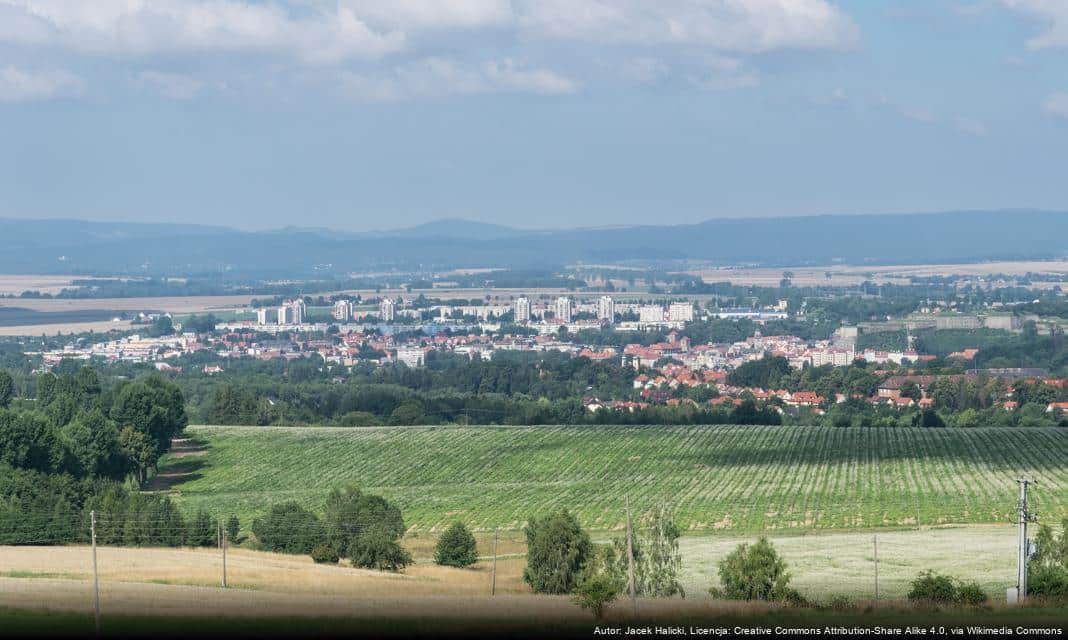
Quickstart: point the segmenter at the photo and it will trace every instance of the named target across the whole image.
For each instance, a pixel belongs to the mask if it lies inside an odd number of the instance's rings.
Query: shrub
[[[524,580],[535,592],[553,594],[571,593],[593,552],[592,544],[588,535],[581,527],[573,515],[564,510],[557,513],[538,518],[531,518],[525,530],[528,548],[527,565],[523,573]]]
[[[975,582],[969,583],[961,583],[957,589],[958,600],[961,604],[973,606],[977,606],[985,604],[989,599],[988,595],[979,584]]]
[[[318,517],[295,502],[287,502],[273,506],[266,517],[254,520],[251,528],[253,533],[264,549],[277,552],[300,554],[310,554],[313,548],[322,543],[326,537],[324,528]]]
[[[1028,578],[1028,594],[1032,596],[1039,596],[1057,599],[1068,598],[1068,572],[1061,566],[1044,565],[1030,568]]]
[[[320,544],[311,550],[311,557],[316,564],[337,564],[340,559],[338,552],[331,546],[326,544]]]
[[[959,596],[957,588],[951,577],[934,573],[929,570],[922,573],[911,582],[911,588],[907,596],[909,600],[940,604],[951,604],[957,602]]]
[[[462,522],[456,522],[447,529],[439,539],[436,546],[434,559],[437,564],[456,567],[466,567],[475,563],[478,558],[476,547],[476,541],[473,535]]]
[[[766,538],[761,538],[752,545],[745,543],[741,544],[719,564],[719,573],[723,589],[710,590],[711,595],[740,600],[769,600],[794,602],[801,600],[800,595],[788,587],[790,576],[786,571],[786,565]]]
[[[412,559],[409,553],[402,548],[389,532],[377,528],[352,540],[349,546],[351,563],[355,567],[394,571],[400,570],[412,563]]]
[[[601,619],[607,606],[616,600],[622,591],[623,585],[615,576],[605,573],[600,573],[585,580],[578,585],[573,601],[582,608],[591,611],[596,619]]]

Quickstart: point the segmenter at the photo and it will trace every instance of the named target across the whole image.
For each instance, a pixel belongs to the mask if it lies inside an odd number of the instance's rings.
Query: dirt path
[[[152,492],[164,492],[172,490],[176,485],[199,478],[199,471],[206,463],[207,448],[202,441],[187,437],[173,439],[168,456],[174,460],[167,465],[166,471],[161,471],[146,484],[142,490]]]

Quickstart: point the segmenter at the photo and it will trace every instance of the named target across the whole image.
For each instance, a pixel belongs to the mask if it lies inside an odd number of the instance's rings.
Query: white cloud
[[[350,9],[353,13],[373,26],[401,30],[475,29],[502,26],[511,23],[514,17],[510,0],[340,0],[340,5]]]
[[[81,53],[146,55],[159,53],[254,52],[288,54],[308,63],[330,63],[354,57],[375,57],[402,49],[405,37],[399,32],[373,32],[349,7],[337,6],[331,11],[316,11],[298,18],[279,4],[242,2],[235,0],[15,0],[0,0],[4,16],[20,26],[0,28],[0,41],[65,49]]]
[[[1068,3],[1064,0],[1003,0],[1004,4],[1009,8],[1031,17],[1045,24],[1045,31],[1028,41],[1028,46],[1033,49],[1051,48],[1068,46]]]
[[[856,25],[826,0],[418,0],[0,0],[0,43],[37,51],[108,59],[138,58],[148,66],[163,59],[168,68],[180,68],[183,58],[223,60],[226,72],[240,74],[294,71],[298,77],[309,67],[328,68],[330,78],[344,71],[347,85],[363,95],[399,96],[506,91],[558,94],[576,91],[577,81],[541,67],[553,67],[554,46],[567,39],[568,75],[595,77],[598,69],[613,68],[617,79],[646,82],[673,74],[701,86],[725,87],[750,86],[758,81],[750,59],[756,54],[785,49],[840,49],[856,41]],[[173,98],[194,98],[204,87],[189,76],[149,72],[137,81]],[[509,56],[534,62],[522,67],[508,61]],[[503,62],[477,64],[486,58]],[[440,86],[449,77],[455,86]]]
[[[0,101],[26,101],[75,96],[84,91],[85,83],[80,77],[62,70],[47,70],[29,71],[10,66],[0,67]]]
[[[509,59],[499,62],[492,61],[473,66],[442,58],[428,58],[399,66],[384,73],[371,73],[342,72],[341,78],[346,93],[356,99],[372,101],[389,101],[423,97],[439,97],[451,95],[467,95],[497,92],[532,93],[548,95],[570,93],[578,88],[574,81],[546,69],[522,67]]]
[[[1049,114],[1068,119],[1068,93],[1057,93],[1050,96],[1043,104],[1043,109]]]
[[[150,87],[166,97],[178,100],[188,100],[194,98],[200,93],[204,86],[203,82],[193,77],[187,75],[155,71],[143,71],[136,76],[139,84]]]
[[[659,45],[697,45],[728,52],[757,53],[780,49],[835,49],[851,45],[857,39],[857,28],[844,14],[824,0],[660,0],[654,3],[643,0],[516,0],[520,10],[520,22],[528,28],[552,37],[618,44]]]

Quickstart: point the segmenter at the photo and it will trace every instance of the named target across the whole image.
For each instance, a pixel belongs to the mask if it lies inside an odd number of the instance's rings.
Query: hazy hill
[[[258,232],[199,225],[107,223],[67,220],[0,220],[0,273],[130,273],[179,274],[224,271],[253,275],[287,275],[364,270],[490,266],[513,267],[551,266],[579,262],[654,261],[684,259],[775,265],[826,264],[836,261],[857,264],[941,262],[1060,257],[1068,254],[1068,213],[1027,210],[712,220],[697,224],[533,231],[460,220],[443,220],[404,230],[363,233],[294,228]]]

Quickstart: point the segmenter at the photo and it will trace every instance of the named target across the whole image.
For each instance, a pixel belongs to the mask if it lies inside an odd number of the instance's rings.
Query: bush
[[[267,516],[253,521],[251,529],[263,548],[270,551],[306,555],[325,540],[326,536],[325,530],[318,517],[295,502],[288,502],[273,506]]]
[[[531,518],[525,530],[528,548],[527,565],[523,573],[524,580],[536,593],[560,594],[571,593],[593,552],[592,544],[588,535],[581,527],[573,515],[564,510],[558,513],[538,518]]]
[[[961,583],[957,590],[958,600],[961,604],[973,606],[979,606],[985,604],[989,599],[988,595],[978,583],[972,582],[970,583]]]
[[[928,570],[912,581],[910,590],[907,596],[909,600],[938,604],[952,604],[958,602],[959,594],[952,578],[948,576],[934,573]]]
[[[411,555],[401,547],[388,531],[376,529],[352,540],[349,546],[352,565],[356,567],[394,571],[400,570],[412,563]]]
[[[719,573],[723,589],[710,590],[711,594],[729,599],[744,600],[786,601],[794,602],[800,600],[800,595],[788,587],[790,576],[786,571],[786,565],[766,538],[761,537],[755,544],[741,544],[719,564]]]
[[[463,568],[474,564],[478,558],[476,547],[476,541],[473,535],[462,522],[457,522],[450,526],[440,537],[436,546],[434,559],[436,564]]]
[[[1028,594],[1032,596],[1038,596],[1056,599],[1068,598],[1068,572],[1063,567],[1047,565],[1030,568],[1028,578]]]
[[[325,544],[320,544],[311,550],[311,557],[316,564],[337,564],[340,559],[338,552],[332,546]]]
[[[585,580],[578,586],[573,601],[582,608],[591,611],[596,619],[601,619],[607,606],[616,600],[622,591],[623,585],[618,579],[608,573],[600,573]]]

